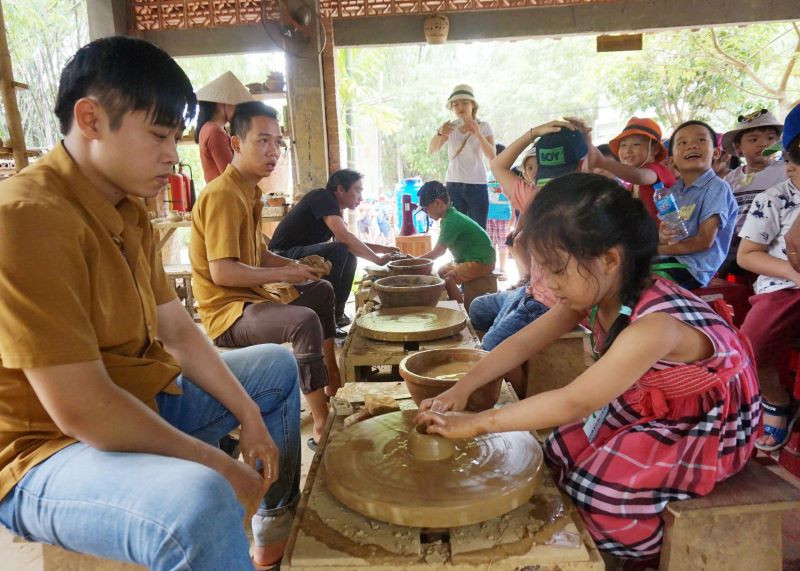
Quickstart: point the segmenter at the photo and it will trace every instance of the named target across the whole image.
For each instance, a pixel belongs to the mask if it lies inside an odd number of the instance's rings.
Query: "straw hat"
[[[196,94],[198,101],[204,101],[234,105],[254,100],[249,91],[231,71],[228,71],[223,74],[198,90]]]
[[[733,146],[734,139],[739,132],[746,130],[758,128],[773,127],[777,129],[779,136],[783,130],[783,124],[771,113],[766,108],[746,115],[739,115],[735,127],[731,130],[726,132],[722,135],[721,146],[727,152],[732,155],[737,154]]]
[[[474,96],[474,92],[471,86],[464,84],[460,84],[455,86],[446,103],[446,109],[451,110],[451,104],[456,100],[464,100],[464,99],[472,101],[477,108],[477,102]]]
[[[608,144],[615,156],[619,156],[619,149],[621,140],[632,135],[640,135],[652,140],[656,147],[655,162],[662,162],[667,156],[667,150],[661,140],[662,132],[657,123],[651,119],[645,118],[632,117],[628,122],[622,132],[610,141]]]

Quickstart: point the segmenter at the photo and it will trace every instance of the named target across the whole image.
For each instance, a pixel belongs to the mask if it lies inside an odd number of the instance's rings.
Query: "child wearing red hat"
[[[609,146],[614,154],[619,158],[619,162],[604,156],[594,145],[590,145],[589,162],[590,169],[603,169],[620,178],[636,197],[642,201],[647,211],[654,220],[659,223],[657,212],[653,199],[653,185],[660,181],[667,188],[674,184],[676,179],[671,170],[663,164],[668,152],[661,141],[662,131],[653,119],[632,117],[628,122],[622,132],[609,142]]]

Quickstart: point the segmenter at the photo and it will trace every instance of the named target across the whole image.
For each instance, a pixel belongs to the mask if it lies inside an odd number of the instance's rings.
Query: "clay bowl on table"
[[[399,365],[400,374],[405,381],[412,398],[418,406],[425,399],[435,397],[451,387],[484,356],[488,353],[484,350],[461,348],[463,349],[435,349],[417,352],[404,358]],[[465,410],[477,412],[493,407],[499,399],[502,377],[483,386],[471,395]]]
[[[444,280],[435,276],[411,275],[399,275],[382,278],[375,281],[373,286],[383,307],[387,308],[417,306],[436,306],[444,287]]]
[[[404,259],[390,261],[387,265],[390,271],[391,275],[430,275],[433,267],[433,261],[425,258],[406,258]]]

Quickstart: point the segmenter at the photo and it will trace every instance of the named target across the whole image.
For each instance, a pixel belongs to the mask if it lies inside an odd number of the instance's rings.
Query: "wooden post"
[[[2,0],[0,0],[0,87],[10,139],[7,144],[12,150],[17,173],[28,165],[25,142],[20,113],[18,108],[11,59],[7,39],[6,30],[2,6]]]

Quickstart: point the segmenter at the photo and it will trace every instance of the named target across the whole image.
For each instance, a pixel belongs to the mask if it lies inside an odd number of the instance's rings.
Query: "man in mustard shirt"
[[[308,403],[314,420],[314,434],[307,444],[313,449],[321,436],[328,414],[325,390],[332,396],[340,384],[335,352],[334,292],[330,283],[321,279],[307,266],[273,253],[267,249],[261,230],[262,208],[260,180],[271,175],[285,146],[276,110],[257,101],[238,104],[231,120],[233,159],[224,172],[204,188],[192,213],[192,230],[190,248],[194,292],[200,315],[209,337],[220,347],[243,347],[257,344],[290,342],[300,369],[300,385]]]
[[[256,561],[269,564],[281,556],[292,520],[289,509],[298,496],[299,462],[297,367],[291,353],[278,346],[259,346],[226,353],[223,360],[181,306],[165,276],[142,198],[154,197],[169,179],[184,121],[192,118],[196,103],[189,79],[165,52],[142,40],[118,36],[97,40],[80,49],[63,69],[55,111],[65,138],[53,151],[0,186],[0,407],[0,523],[20,536],[107,558],[134,562],[152,569],[241,570],[252,568],[242,517],[252,515]],[[243,462],[236,461],[211,444],[240,424]]]

